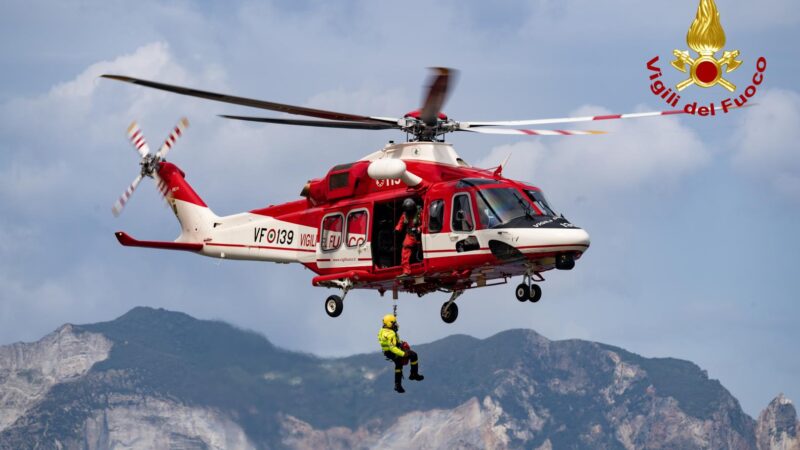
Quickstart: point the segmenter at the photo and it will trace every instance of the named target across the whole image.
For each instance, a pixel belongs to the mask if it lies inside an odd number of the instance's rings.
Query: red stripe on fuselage
[[[588,249],[589,245],[581,244],[554,244],[552,245],[540,245],[520,246],[515,248],[520,249],[545,248],[551,248],[574,247],[584,247]],[[454,247],[453,249],[433,250],[423,250],[424,253],[435,253],[458,252]],[[477,250],[489,250],[489,247],[482,247]],[[461,252],[466,254],[469,252]]]
[[[556,245],[540,245],[520,246],[515,248],[520,249],[541,248],[566,247],[584,247],[588,249],[589,245],[583,244],[558,244]]]
[[[206,242],[205,245],[210,246],[226,247],[243,248],[251,248],[271,250],[297,251],[302,252],[309,252],[313,253],[317,251],[315,250],[309,249],[289,248],[270,246],[250,245],[236,244],[220,243]]]

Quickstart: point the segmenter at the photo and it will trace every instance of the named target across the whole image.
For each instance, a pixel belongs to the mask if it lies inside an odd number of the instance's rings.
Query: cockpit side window
[[[429,209],[428,222],[428,229],[429,233],[437,233],[441,232],[443,226],[444,204],[444,200],[435,200],[430,203]]]
[[[458,193],[453,198],[453,203],[451,227],[453,231],[469,232],[475,230],[474,221],[471,206],[470,197],[468,193]]]
[[[475,192],[477,204],[479,220],[483,228],[492,228],[512,221],[518,218],[532,218],[535,214],[534,209],[525,197],[523,193],[512,187],[503,187],[499,188],[492,188],[480,189]]]

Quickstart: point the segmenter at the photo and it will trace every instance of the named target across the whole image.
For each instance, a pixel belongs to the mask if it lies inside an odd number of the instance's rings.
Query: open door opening
[[[372,254],[374,265],[377,270],[399,267],[401,263],[402,244],[405,237],[405,232],[396,232],[395,227],[403,214],[402,203],[408,196],[388,201],[375,203],[373,213]],[[422,263],[422,244],[420,238],[420,243],[412,254],[410,262],[413,266]],[[421,197],[417,196],[410,196],[416,202],[421,214],[423,203]]]

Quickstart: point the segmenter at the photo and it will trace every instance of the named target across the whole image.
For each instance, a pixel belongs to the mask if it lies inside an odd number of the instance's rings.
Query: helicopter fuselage
[[[453,292],[505,282],[515,275],[541,278],[541,273],[555,268],[571,269],[589,246],[589,234],[553,211],[537,187],[502,177],[502,169],[494,171],[470,167],[458,157],[450,144],[439,142],[407,142],[390,145],[356,162],[334,166],[324,178],[309,181],[303,190],[304,199],[223,217],[215,215],[185,181],[183,172],[171,163],[161,161],[158,173],[159,183],[182,226],[181,236],[174,242],[180,247],[163,247],[190,251],[216,258],[302,264],[317,274],[313,281],[314,285],[352,289],[356,288],[412,292],[421,295],[435,291]],[[419,245],[412,256],[410,276],[401,277],[400,252],[404,235],[394,230],[402,213],[401,202],[411,197],[418,204],[420,225]],[[371,178],[367,170],[378,160],[401,160],[410,177],[421,180],[415,187],[407,186],[404,177],[381,179]],[[126,236],[126,246],[141,243]]]

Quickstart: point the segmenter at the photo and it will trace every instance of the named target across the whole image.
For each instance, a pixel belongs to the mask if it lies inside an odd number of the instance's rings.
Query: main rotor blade
[[[483,134],[510,135],[526,135],[549,136],[583,135],[591,135],[604,134],[607,132],[595,130],[556,130],[534,129],[520,129],[498,128],[484,128],[476,127],[478,128],[458,129],[455,131],[473,132]]]
[[[420,119],[426,124],[430,126],[436,125],[439,114],[447,98],[451,75],[454,80],[458,71],[452,69],[438,67],[440,68],[432,68],[434,72],[433,76],[429,80],[428,91],[420,111]]]
[[[475,127],[496,126],[521,126],[581,122],[605,120],[623,119],[649,117],[666,115],[683,114],[684,110],[670,110],[668,111],[662,111],[622,114],[616,114],[593,116],[558,118],[543,119],[523,120],[501,121],[477,122],[460,122],[459,127],[461,130]]]
[[[103,74],[101,77],[130,83],[184,95],[202,98],[215,101],[276,111],[290,114],[314,117],[332,120],[365,122],[370,123],[384,123],[385,121],[380,118],[336,112],[272,102],[205,91],[184,87],[119,75]]]
[[[119,216],[128,200],[136,189],[136,188],[143,179],[143,175],[139,174],[133,181],[130,186],[126,189],[117,201],[112,208],[112,212],[115,217]]]
[[[400,125],[394,124],[369,123],[359,122],[347,122],[341,121],[337,122],[331,121],[305,120],[287,119],[260,117],[244,116],[220,115],[220,117],[231,119],[255,122],[269,123],[290,125],[311,126],[316,127],[339,128],[373,130],[400,129]]]

